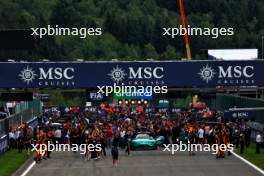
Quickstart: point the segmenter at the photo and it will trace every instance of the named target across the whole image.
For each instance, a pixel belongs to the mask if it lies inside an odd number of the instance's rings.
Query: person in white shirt
[[[256,153],[260,154],[258,153],[260,153],[260,148],[263,141],[262,142],[262,137],[260,133],[257,133],[256,138]]]
[[[15,139],[16,141],[19,137],[21,133],[22,132],[18,129],[17,128],[14,134]]]
[[[10,130],[9,135],[9,139],[14,139],[15,141],[15,136],[14,132]]]
[[[54,135],[56,142],[57,140],[60,144],[62,141],[61,140],[62,134],[61,129],[57,128],[55,131]]]
[[[70,144],[70,130],[67,130],[65,137],[65,142],[66,144]],[[89,130],[88,132],[87,136],[89,134]]]
[[[10,130],[9,133],[9,144],[11,148],[15,148],[16,146],[15,147],[16,138],[15,140],[15,135],[14,131]]]
[[[204,141],[204,129],[203,128],[199,128],[198,133],[198,134],[199,141],[202,145]]]

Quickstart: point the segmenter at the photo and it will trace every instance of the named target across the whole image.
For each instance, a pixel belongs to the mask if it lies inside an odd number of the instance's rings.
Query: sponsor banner
[[[48,101],[50,96],[49,94],[39,94],[40,100],[43,101]]]
[[[86,97],[87,95],[86,99],[93,102],[94,101],[104,101],[106,98],[104,94],[103,93],[99,93],[96,91],[90,91],[92,92],[87,92]]]
[[[253,111],[228,111],[224,112],[224,120],[243,120],[241,119],[246,120],[254,120],[255,116],[255,112]]]
[[[164,113],[162,112],[166,113],[164,112],[170,112],[170,109],[169,108],[157,107],[146,107],[145,110],[147,113]]]
[[[147,100],[151,100],[152,98],[152,93],[153,95],[152,88],[150,89],[152,90],[145,88],[141,88],[143,89],[136,89],[131,91],[127,90],[116,92],[112,93],[114,94],[114,97],[113,98],[117,100],[127,99],[128,100],[143,100],[141,99]]]
[[[172,108],[174,107],[170,108],[170,112],[173,113],[179,113],[183,110],[180,108],[176,108],[178,107],[174,108]]]
[[[169,112],[169,108],[165,108],[161,107],[163,108],[159,107],[156,109],[156,112],[161,112],[159,113],[164,112]]]
[[[92,106],[90,107],[86,107],[85,110],[91,112],[97,112],[97,107],[96,106]]]
[[[120,95],[114,94],[114,99],[117,100],[152,100],[152,95],[145,95],[139,94],[123,95],[122,96]]]
[[[84,88],[102,86],[111,86],[115,83],[119,85],[123,83],[126,85],[146,85],[159,86],[166,85],[172,87],[204,87],[227,86],[237,87],[240,86],[264,86],[264,61],[256,60],[254,61],[192,61],[136,62],[88,62],[80,63],[76,62],[48,63],[0,63],[0,88]]]
[[[155,113],[156,112],[156,108],[154,107],[145,107],[145,112],[148,113]]]

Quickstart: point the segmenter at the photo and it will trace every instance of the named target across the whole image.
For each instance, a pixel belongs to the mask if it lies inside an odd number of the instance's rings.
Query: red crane
[[[180,11],[181,19],[183,28],[185,28],[187,30],[186,26],[185,17],[183,2],[182,0],[178,0]],[[191,60],[191,52],[189,42],[188,36],[188,32],[186,32],[186,34],[184,36],[185,46],[187,55],[187,59],[190,60]]]

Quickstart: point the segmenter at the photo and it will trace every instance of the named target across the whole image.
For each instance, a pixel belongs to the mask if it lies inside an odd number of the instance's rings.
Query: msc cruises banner
[[[83,88],[101,86],[110,86],[114,84],[121,85],[166,85],[170,87],[204,87],[227,86],[237,87],[240,86],[264,86],[264,61],[181,61],[166,62],[88,62],[80,63],[76,62],[46,63],[0,63],[0,88]]]

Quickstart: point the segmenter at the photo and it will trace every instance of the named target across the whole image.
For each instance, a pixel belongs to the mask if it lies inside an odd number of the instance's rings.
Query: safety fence
[[[16,104],[15,110],[15,114],[11,115],[11,116],[4,119],[0,120],[0,153],[2,153],[7,148],[8,144],[8,133],[9,129],[13,129],[18,127],[20,126],[22,122],[24,122],[33,127],[35,127],[37,124],[37,118],[40,114],[42,111],[41,101],[36,99],[30,102],[24,102],[17,105]]]

